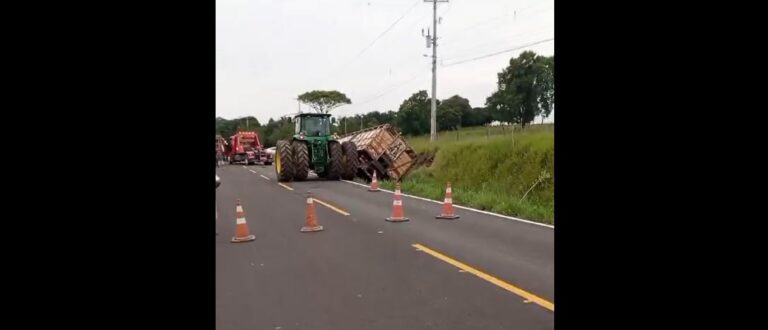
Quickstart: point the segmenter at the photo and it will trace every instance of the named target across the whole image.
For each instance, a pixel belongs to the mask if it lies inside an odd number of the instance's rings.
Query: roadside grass
[[[401,187],[404,193],[437,200],[443,200],[447,181],[451,181],[454,203],[460,205],[550,224],[554,224],[554,129],[551,125],[534,125],[523,130],[507,128],[493,127],[490,135],[487,127],[477,127],[462,129],[458,131],[441,132],[438,141],[430,144],[429,135],[407,138],[408,142],[417,153],[435,153],[434,162],[428,167],[420,167],[412,171],[403,179]],[[383,179],[380,183],[382,188],[394,190],[394,183]],[[548,173],[549,178],[541,177],[542,173]]]

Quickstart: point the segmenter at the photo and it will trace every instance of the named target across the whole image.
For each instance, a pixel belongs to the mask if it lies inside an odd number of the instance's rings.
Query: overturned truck
[[[389,124],[384,124],[344,135],[337,140],[341,143],[351,141],[356,145],[358,154],[357,169],[357,176],[366,180],[370,181],[375,171],[378,179],[400,180],[405,176],[412,167],[417,155],[401,135]]]

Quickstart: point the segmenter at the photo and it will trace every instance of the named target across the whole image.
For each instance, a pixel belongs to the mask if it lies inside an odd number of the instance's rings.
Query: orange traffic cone
[[[376,171],[374,169],[372,181],[368,190],[369,191],[373,192],[377,192],[380,191],[379,186],[376,175]]]
[[[255,236],[250,234],[249,233],[249,229],[245,218],[245,214],[242,207],[240,199],[236,199],[236,235],[230,241],[234,243],[241,242],[246,242],[255,240]]]
[[[323,226],[317,224],[315,209],[311,193],[307,192],[307,198],[306,205],[307,203],[306,214],[306,221],[304,226],[299,230],[302,232],[312,232],[323,231]]]
[[[451,183],[447,181],[447,186],[444,200],[443,205],[442,214],[435,217],[438,219],[456,219],[460,216],[455,215],[453,211],[452,200],[452,192]]]
[[[411,219],[404,217],[404,212],[403,212],[401,195],[400,188],[400,183],[397,181],[394,196],[392,213],[391,217],[386,218],[385,221],[396,222],[405,222]]]

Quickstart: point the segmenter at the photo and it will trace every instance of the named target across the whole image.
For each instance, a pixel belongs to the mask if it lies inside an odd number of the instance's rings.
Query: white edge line
[[[256,174],[257,174],[257,172],[253,170],[249,169],[250,172]]]
[[[267,180],[272,180],[267,177],[263,175],[260,175],[261,177]]]
[[[490,212],[453,204],[454,207],[461,209],[468,210],[488,215],[495,216],[503,218],[522,222],[549,228],[554,229],[555,227],[551,225],[518,218],[495,213]],[[437,201],[417,196],[401,193],[401,195],[412,198],[435,203],[440,204],[444,203],[441,201]],[[369,187],[367,185],[361,184],[357,182],[345,180],[340,180],[342,181],[353,184],[365,187]],[[380,188],[380,190],[390,193],[394,193],[395,192],[386,189]]]

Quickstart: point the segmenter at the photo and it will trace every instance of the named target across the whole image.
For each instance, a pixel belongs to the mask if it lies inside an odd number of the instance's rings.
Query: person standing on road
[[[219,178],[217,174],[216,176],[216,188],[217,190],[221,183],[220,176]],[[217,223],[218,219],[218,203],[216,198],[216,206],[215,204],[216,211],[215,220]],[[216,230],[216,235],[218,235],[218,233]]]

